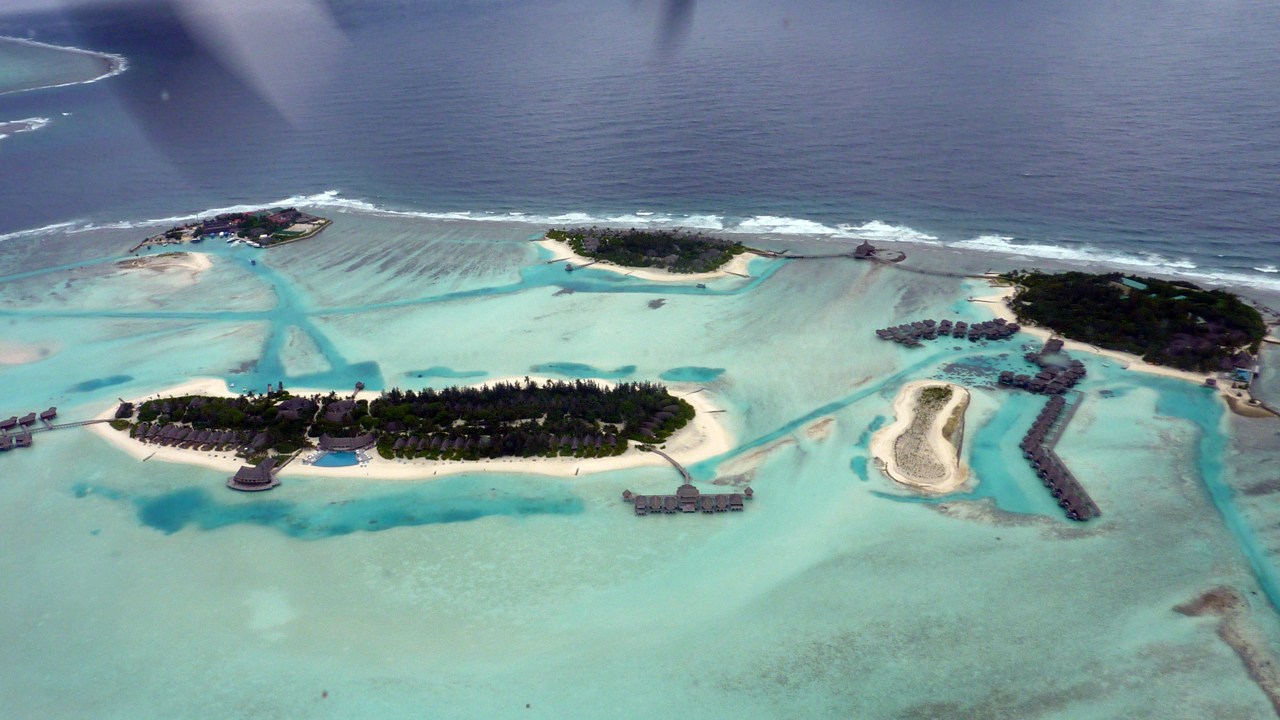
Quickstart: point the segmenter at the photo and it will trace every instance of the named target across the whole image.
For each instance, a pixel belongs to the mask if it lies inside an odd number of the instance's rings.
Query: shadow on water
[[[711,383],[716,380],[725,372],[725,368],[713,368],[693,366],[683,366],[668,370],[660,375],[660,379],[671,382]]]
[[[69,388],[69,392],[81,393],[90,392],[104,388],[125,383],[134,379],[129,375],[113,375],[105,377],[93,379],[79,383]]]
[[[434,378],[457,379],[477,378],[484,377],[488,374],[486,371],[459,371],[443,366],[434,366],[424,370],[409,371],[404,373],[405,377],[412,378]]]
[[[185,488],[154,496],[133,496],[111,489],[81,484],[72,488],[77,498],[95,495],[118,501],[128,501],[133,505],[142,524],[171,535],[189,526],[209,531],[237,524],[253,524],[271,528],[295,538],[311,540],[340,536],[362,531],[375,532],[399,527],[466,522],[491,516],[572,515],[582,513],[584,505],[580,499],[570,494],[530,497],[501,493],[447,495],[436,488],[406,491],[371,497],[347,499],[325,503],[302,503],[257,496],[238,498],[239,502],[220,502],[203,488]]]
[[[536,365],[531,368],[532,373],[554,374],[577,379],[599,379],[616,380],[634,374],[638,366],[633,365],[621,366],[612,370],[599,369],[585,364],[569,362],[555,362]]]

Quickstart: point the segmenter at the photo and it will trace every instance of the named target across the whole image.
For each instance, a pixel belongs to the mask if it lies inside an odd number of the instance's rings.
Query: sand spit
[[[1243,597],[1232,587],[1222,586],[1213,589],[1190,601],[1175,607],[1174,611],[1190,617],[1211,616],[1219,618],[1216,629],[1217,634],[1240,658],[1249,676],[1267,696],[1276,712],[1280,716],[1280,669],[1268,649],[1265,641],[1256,636],[1246,619],[1249,608]]]
[[[900,483],[934,494],[944,494],[957,491],[968,477],[967,469],[960,465],[958,447],[952,441],[961,421],[956,418],[957,411],[962,415],[969,398],[969,391],[958,385],[936,381],[914,381],[903,386],[894,401],[895,422],[876,433],[871,440],[870,449],[878,464],[890,478]],[[949,390],[949,395],[943,400],[930,399],[925,391],[933,388]]]
[[[116,267],[125,272],[141,271],[145,270],[160,274],[169,273],[187,273],[189,282],[195,282],[200,275],[212,267],[213,262],[208,254],[194,252],[172,252],[155,255],[148,255],[122,260],[116,263]]]
[[[613,272],[655,282],[698,282],[732,276],[749,277],[748,266],[751,260],[761,256],[748,252],[742,252],[716,271],[702,273],[674,273],[658,269],[621,266],[577,255],[567,243],[544,238],[535,243],[553,252],[556,256],[555,260],[565,260],[577,266],[589,264],[594,268]]]
[[[280,477],[363,478],[382,480],[418,480],[457,474],[484,472],[529,474],[568,477],[648,466],[669,465],[661,456],[636,450],[634,446],[622,455],[602,458],[502,458],[477,461],[457,461],[386,459],[372,452],[370,461],[364,464],[342,467],[319,467],[294,461],[280,471]],[[718,409],[705,392],[689,394],[672,389],[672,393],[692,404],[697,412],[692,421],[675,433],[660,447],[682,464],[689,465],[726,453],[733,447],[733,436],[718,419],[723,414],[710,412]],[[141,443],[104,423],[87,426],[113,445],[140,460],[193,464],[233,473],[246,463],[231,452],[205,452]],[[156,398],[198,394],[231,397],[238,395],[223,380],[209,378],[190,381],[134,400],[138,402]],[[294,395],[329,394],[328,390],[290,389]],[[98,415],[96,419],[111,419],[117,407],[112,406]],[[476,386],[482,386],[505,381],[524,381],[522,377],[489,380]],[[362,390],[359,397],[371,400],[381,393]],[[531,380],[544,381],[548,378],[529,376]]]

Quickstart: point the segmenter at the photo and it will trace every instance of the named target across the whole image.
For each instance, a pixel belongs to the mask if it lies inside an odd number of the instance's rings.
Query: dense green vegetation
[[[547,238],[568,243],[578,255],[629,267],[656,267],[678,273],[696,273],[713,271],[728,262],[732,257],[745,251],[745,247],[740,243],[694,233],[665,230],[621,230],[593,227],[588,229],[552,230],[547,233]]]
[[[451,388],[418,392],[391,390],[370,405],[369,412],[380,435],[379,450],[385,456],[467,459],[569,455],[591,457],[624,453],[627,439],[659,443],[694,417],[693,407],[669,394],[663,386],[653,383],[625,383],[609,388],[584,380],[571,382],[500,383],[479,388]],[[395,441],[406,436],[428,441],[423,448],[395,448]],[[434,441],[449,440],[449,448],[432,447]]]
[[[1003,276],[1018,286],[1011,305],[1020,322],[1048,327],[1064,336],[1101,347],[1133,353],[1153,363],[1189,370],[1210,371],[1229,368],[1233,357],[1243,347],[1255,353],[1267,329],[1259,312],[1232,294],[1221,290],[1203,290],[1192,284],[1145,278],[1126,278],[1118,273],[1098,275],[1076,272],[1053,274],[1022,272]],[[1127,279],[1145,287],[1127,287],[1121,282]]]
[[[140,404],[135,422],[116,428],[127,430],[141,423],[164,426],[179,424],[199,430],[234,431],[239,435],[235,445],[251,448],[246,453],[260,453],[272,449],[283,455],[311,445],[318,436],[348,437],[370,432],[377,433],[379,451],[386,457],[416,457],[471,460],[509,456],[558,456],[592,457],[622,454],[630,441],[658,443],[685,425],[696,413],[690,404],[671,395],[664,386],[653,383],[626,383],[610,388],[589,381],[496,383],[485,387],[413,391],[389,390],[376,400],[352,402],[333,393],[326,397],[296,398],[286,392],[226,398],[195,396],[151,400]]]

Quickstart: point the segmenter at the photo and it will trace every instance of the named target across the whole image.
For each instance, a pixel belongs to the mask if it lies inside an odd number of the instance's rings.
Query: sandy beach
[[[181,273],[188,273],[190,281],[194,282],[204,272],[211,268],[213,264],[212,258],[204,253],[183,251],[141,256],[119,261],[115,266],[125,272],[145,270],[161,274],[170,272]]]
[[[565,260],[577,266],[589,264],[594,268],[657,282],[698,282],[734,276],[749,277],[748,266],[751,260],[761,256],[748,251],[735,256],[726,264],[715,271],[703,273],[674,273],[658,269],[621,266],[577,255],[567,243],[544,238],[535,243],[553,252],[557,256],[553,261]]]
[[[342,467],[318,467],[295,460],[279,472],[279,477],[364,478],[380,480],[420,480],[457,474],[483,472],[531,474],[561,477],[571,477],[645,466],[660,466],[669,464],[662,457],[634,449],[634,445],[624,455],[601,458],[501,458],[476,461],[455,461],[386,459],[370,451],[371,460],[367,464]],[[733,447],[733,436],[711,411],[718,409],[706,392],[694,392],[698,386],[672,387],[672,394],[689,402],[698,412],[693,420],[674,434],[660,447],[679,462],[688,465],[725,453]],[[87,426],[91,431],[139,460],[186,463],[234,473],[246,463],[232,452],[205,452],[140,443],[104,423]],[[133,400],[139,402],[156,398],[198,394],[231,397],[238,395],[222,379],[207,378],[194,380]],[[329,390],[289,389],[295,395],[328,394]],[[489,380],[475,386],[480,387],[506,381],[524,381],[522,376]],[[94,419],[112,419],[117,408],[113,404]],[[378,391],[361,391],[360,398],[370,400],[380,395]],[[532,381],[544,382],[549,378],[529,376]]]
[[[958,385],[936,381],[914,381],[906,384],[898,391],[893,407],[896,421],[875,433],[870,442],[870,451],[890,478],[900,483],[934,494],[946,494],[959,490],[968,477],[967,469],[960,464],[957,449],[943,434],[943,428],[959,406],[968,401],[969,391]],[[897,446],[899,438],[910,429],[916,418],[917,404],[921,391],[931,387],[946,387],[952,390],[951,396],[935,415],[924,435],[925,449],[913,448],[908,450],[906,458]],[[904,464],[918,461],[939,467],[940,472],[923,477],[909,470]]]

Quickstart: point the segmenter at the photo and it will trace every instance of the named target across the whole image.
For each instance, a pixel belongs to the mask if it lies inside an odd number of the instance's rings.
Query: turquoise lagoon
[[[1122,370],[1089,357],[1084,402],[1058,449],[1105,513],[1086,526],[1066,522],[1012,447],[1038,409],[1038,400],[994,389],[991,374],[1020,363],[1020,345],[936,342],[914,351],[874,340],[873,328],[925,316],[984,317],[973,281],[931,278],[854,262],[756,262],[751,277],[700,289],[645,282],[595,268],[564,274],[529,242],[530,226],[341,214],[314,240],[267,251],[204,242],[214,264],[205,273],[124,271],[114,264],[124,236],[102,234],[102,260],[49,271],[15,267],[0,282],[0,343],[49,349],[42,361],[0,367],[7,414],[56,404],[68,420],[88,418],[119,398],[154,393],[195,376],[224,377],[242,390],[284,380],[287,386],[344,389],[361,380],[373,388],[523,376],[540,367],[559,376],[667,380],[679,393],[709,388],[736,440],[731,452],[690,468],[704,489],[747,481],[758,497],[741,515],[635,517],[618,495],[671,490],[679,479],[669,468],[653,467],[563,479],[482,473],[433,481],[294,478],[267,494],[231,494],[221,473],[196,466],[134,461],[83,430],[42,433],[33,449],[0,457],[0,642],[7,660],[0,690],[13,717],[689,717],[702,718],[1099,717],[1270,717],[1270,703],[1206,618],[1184,618],[1171,608],[1223,583],[1249,598],[1248,629],[1270,651],[1280,646],[1272,549],[1278,542],[1257,465],[1268,433],[1225,413],[1213,395],[1184,383]],[[892,417],[891,400],[903,381],[947,377],[973,388],[963,453],[978,481],[964,493],[925,503],[885,479],[868,457],[867,440]]]
[[[71,50],[6,38],[0,38],[0,94],[53,86],[87,82],[101,77],[112,71],[113,66],[110,58],[101,54]],[[3,118],[1,122],[19,118]]]

